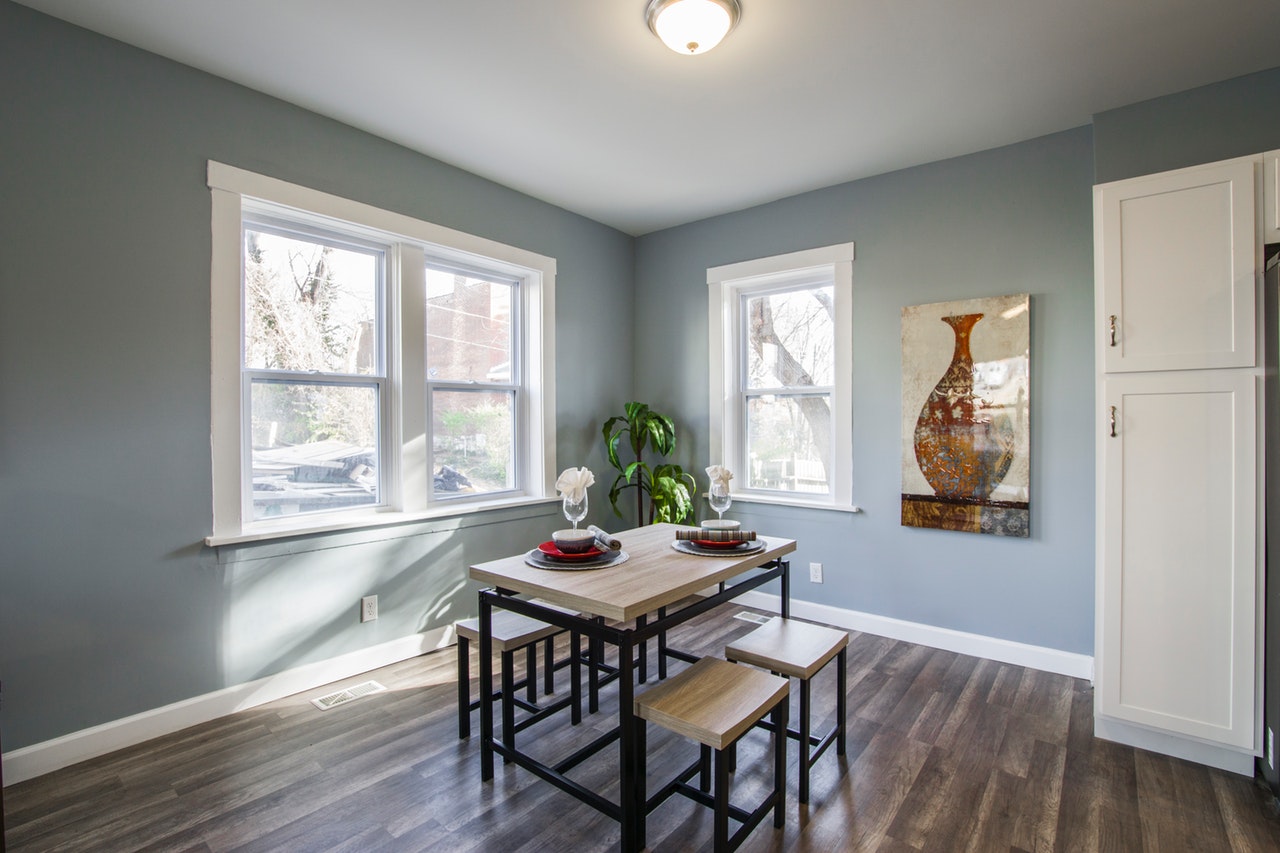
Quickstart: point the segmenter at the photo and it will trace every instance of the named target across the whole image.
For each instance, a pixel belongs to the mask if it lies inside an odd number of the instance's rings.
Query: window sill
[[[753,503],[847,513],[861,513],[863,508],[854,504],[839,504],[827,502],[818,502],[788,497],[754,494],[741,494],[735,493],[731,495],[733,502]]]
[[[295,523],[277,527],[259,525],[241,534],[212,535],[205,538],[205,545],[213,547],[270,541],[294,537],[388,527],[411,523],[472,515],[489,511],[557,503],[561,499],[554,497],[529,497],[453,503],[418,512],[385,511],[345,517],[341,520],[327,519],[316,519],[314,524],[306,525]]]

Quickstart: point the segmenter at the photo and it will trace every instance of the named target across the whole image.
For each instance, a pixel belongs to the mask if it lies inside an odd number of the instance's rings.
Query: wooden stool
[[[580,634],[571,631],[571,652],[567,659],[555,662],[553,648],[554,638],[565,629],[511,611],[493,608],[491,629],[493,649],[501,654],[501,689],[491,692],[492,699],[502,699],[504,739],[519,729],[555,710],[571,705],[573,725],[581,722],[580,679],[579,667],[581,659]],[[481,700],[470,697],[470,643],[479,643],[479,618],[472,618],[456,622],[458,673],[458,706],[459,738],[464,739],[470,736],[470,713],[480,707]],[[544,693],[554,692],[554,671],[565,666],[571,666],[571,696],[548,707],[537,706],[537,643],[544,643]],[[522,648],[526,650],[526,676],[518,681],[514,680],[514,653]],[[534,715],[517,726],[514,722],[515,704]],[[515,693],[523,687],[527,696],[521,700]]]
[[[728,660],[762,667],[778,675],[797,678],[800,682],[799,729],[787,729],[786,734],[800,743],[799,780],[798,801],[803,804],[808,804],[810,768],[835,739],[837,743],[837,755],[844,755],[846,751],[846,663],[848,632],[804,622],[774,617],[767,623],[726,647],[725,655]],[[833,657],[837,659],[836,723],[832,730],[820,739],[810,734],[811,707],[810,681]]]
[[[638,758],[637,802],[640,806],[638,844],[644,846],[645,816],[675,792],[714,809],[714,850],[727,852],[738,847],[771,808],[774,814],[774,827],[783,827],[785,810],[786,736],[774,735],[774,789],[752,813],[730,804],[728,750],[751,728],[770,714],[774,732],[786,732],[787,726],[789,680],[713,658],[702,658],[684,671],[639,695],[634,701],[636,754]],[[646,722],[650,722],[701,743],[699,758],[649,799],[645,795]],[[728,830],[729,816],[742,824],[731,837]],[[696,788],[687,783],[697,773],[701,780]],[[714,751],[714,782],[712,786],[711,757]]]

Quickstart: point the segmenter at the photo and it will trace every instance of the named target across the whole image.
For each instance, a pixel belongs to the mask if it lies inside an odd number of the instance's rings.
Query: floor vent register
[[[312,704],[323,711],[350,702],[363,696],[387,690],[386,687],[375,681],[367,681],[311,700]]]

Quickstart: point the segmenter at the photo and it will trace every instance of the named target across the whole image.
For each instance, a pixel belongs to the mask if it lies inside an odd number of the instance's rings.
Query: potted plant
[[[695,479],[678,464],[664,463],[651,468],[644,460],[644,452],[650,444],[656,453],[667,457],[676,447],[676,428],[671,418],[653,410],[645,403],[627,402],[623,414],[610,417],[602,427],[609,461],[619,472],[609,492],[609,497],[615,513],[622,518],[618,503],[619,496],[628,489],[636,489],[637,524],[661,522],[683,523],[693,512],[692,495],[696,489]],[[619,449],[625,435],[635,460],[624,464],[619,455]],[[646,515],[644,502],[647,495],[649,503]]]

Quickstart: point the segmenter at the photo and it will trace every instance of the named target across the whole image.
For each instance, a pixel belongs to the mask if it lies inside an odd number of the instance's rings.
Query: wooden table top
[[[630,557],[626,562],[608,568],[588,570],[561,570],[539,569],[525,563],[524,554],[471,566],[470,577],[480,582],[536,597],[552,603],[620,621],[629,621],[676,602],[696,592],[795,551],[795,540],[759,536],[766,546],[761,552],[745,556],[705,556],[680,553],[672,547],[678,525],[662,523],[612,534]]]

